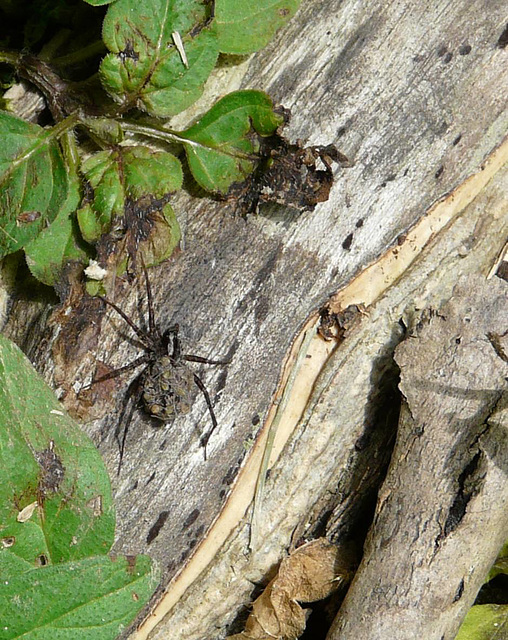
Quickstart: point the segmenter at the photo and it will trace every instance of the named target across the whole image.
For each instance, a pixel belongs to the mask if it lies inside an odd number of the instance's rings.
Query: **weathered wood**
[[[396,348],[396,360],[401,369],[401,389],[405,399],[390,468],[379,494],[376,512],[355,582],[348,594],[328,638],[332,640],[347,640],[355,638],[452,640],[505,540],[508,532],[508,463],[507,430],[508,364],[507,351],[508,284],[497,278],[487,281],[481,276],[462,278],[450,301],[426,319],[426,324]]]
[[[407,276],[405,289],[398,282],[394,298],[384,297],[359,323],[343,346],[323,355],[325,365],[317,381],[302,421],[272,472],[262,497],[257,548],[248,555],[249,527],[244,522],[203,576],[179,601],[180,595],[212,559],[213,549],[200,544],[222,508],[239,469],[261,452],[244,446],[274,412],[272,402],[289,349],[309,319],[315,331],[317,311],[329,298],[389,248],[424,217],[433,203],[479,170],[489,153],[503,140],[508,120],[504,97],[508,74],[505,50],[496,45],[504,27],[504,2],[459,2],[443,4],[402,2],[370,3],[304,1],[296,17],[265,50],[242,65],[242,86],[264,89],[293,112],[289,135],[311,144],[336,143],[355,165],[338,171],[329,202],[304,215],[269,207],[258,217],[234,218],[226,206],[182,192],[173,205],[185,219],[183,251],[150,273],[160,320],[164,327],[179,321],[188,352],[210,357],[234,356],[226,372],[203,368],[203,378],[211,393],[220,425],[209,444],[206,463],[199,445],[200,430],[208,428],[207,406],[197,394],[192,412],[169,428],[155,429],[142,412],[136,413],[128,438],[122,474],[115,478],[118,450],[113,434],[127,383],[119,379],[90,410],[107,414],[84,426],[100,447],[112,473],[118,513],[117,552],[147,552],[163,566],[163,587],[169,586],[166,610],[179,603],[150,637],[195,638],[219,636],[250,597],[253,582],[262,580],[290,543],[293,529],[319,513],[332,486],[344,492],[335,502],[335,534],[340,537],[359,516],[351,496],[373,500],[367,489],[378,484],[393,426],[379,429],[379,410],[386,390],[394,389],[390,356],[401,336],[398,321],[412,305],[421,306],[450,296],[454,268],[468,271],[493,262],[501,247],[506,220],[496,211],[482,218],[472,206],[462,227],[454,215],[426,269]],[[125,330],[113,316],[84,318],[79,339],[72,345],[59,325],[77,314],[65,308],[44,331],[31,331],[24,318],[26,304],[17,300],[6,329],[26,350],[75,411],[77,390],[90,379],[98,360],[117,367],[135,357],[135,349],[117,332]],[[248,491],[238,496],[222,535],[233,529],[250,504],[257,466],[251,465]],[[137,318],[137,287],[119,283],[115,301]],[[191,572],[173,586],[170,582],[196,550],[205,549]],[[393,272],[386,277],[387,287],[402,275]],[[161,514],[169,515],[154,537]],[[304,406],[311,389],[299,391]],[[465,245],[468,258],[459,259],[461,247]],[[240,81],[233,73],[228,89]]]

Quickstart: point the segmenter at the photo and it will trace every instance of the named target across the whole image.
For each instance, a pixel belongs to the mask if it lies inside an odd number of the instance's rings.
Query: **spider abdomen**
[[[182,363],[176,363],[168,356],[164,356],[151,363],[143,375],[142,387],[143,389],[142,398],[146,409],[150,415],[164,422],[170,422],[177,416],[189,413],[192,402],[192,393],[195,384],[193,372]]]

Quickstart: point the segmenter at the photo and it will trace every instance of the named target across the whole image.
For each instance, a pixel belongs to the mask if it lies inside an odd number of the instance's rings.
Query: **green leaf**
[[[170,256],[180,241],[181,237],[181,231],[173,209],[170,204],[166,204],[156,214],[152,213],[153,227],[148,237],[139,243],[139,249],[143,257],[143,262],[147,267],[159,264]]]
[[[51,390],[47,387],[18,347],[0,335],[0,540],[0,568],[2,572],[23,561],[35,567],[45,564],[53,564],[109,552],[114,536],[114,512],[108,475],[101,458],[93,443],[64,412]]]
[[[508,540],[503,546],[495,561],[494,565],[490,569],[486,582],[491,580],[500,574],[508,574]]]
[[[69,183],[65,164],[54,132],[26,122],[6,112],[0,112],[0,225],[0,257],[16,251],[35,238],[58,214],[68,195]]]
[[[60,278],[63,267],[70,261],[75,261],[86,264],[91,256],[90,248],[83,243],[75,215],[81,196],[77,174],[70,176],[71,182],[71,187],[67,201],[53,222],[25,247],[25,253],[28,266],[32,274],[40,281],[49,286],[54,286]]]
[[[78,220],[84,239],[94,244],[102,235],[109,232],[115,219],[125,216],[127,201],[147,197],[160,199],[181,188],[183,177],[181,165],[178,159],[170,153],[140,147],[119,147],[113,150],[99,152],[87,159],[82,165],[82,171],[93,192],[86,197],[82,207],[78,212]]]
[[[475,605],[469,610],[463,623],[460,628],[455,640],[508,640],[508,605],[484,604],[486,605]]]
[[[110,52],[103,60],[100,69],[101,82],[108,93],[117,101],[129,107],[133,106],[160,117],[175,115],[189,106],[200,97],[205,82],[215,65],[218,54],[217,36],[214,22],[207,24],[209,17],[208,3],[204,0],[118,0],[108,9],[103,26],[103,39]],[[175,34],[181,38],[184,52],[178,50]]]
[[[219,50],[224,53],[233,54],[247,54],[257,51],[265,46],[272,38],[277,30],[292,18],[302,0],[258,0],[254,2],[250,0],[215,0],[215,16],[217,24],[219,43]]]
[[[233,183],[244,180],[254,169],[258,163],[259,140],[253,131],[260,136],[270,136],[284,121],[283,117],[274,111],[273,104],[269,96],[262,92],[250,90],[232,92],[220,100],[201,118],[196,123],[180,134],[182,138],[190,168],[197,182],[206,190],[225,194]]]
[[[0,583],[0,639],[11,640],[22,637],[26,640],[113,640],[134,618],[148,600],[158,582],[158,576],[151,566],[150,559],[145,556],[112,559],[106,556],[100,556],[24,572]]]

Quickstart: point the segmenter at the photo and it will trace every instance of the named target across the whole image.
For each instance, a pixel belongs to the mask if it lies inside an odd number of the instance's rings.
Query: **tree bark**
[[[84,300],[69,300],[48,319],[47,307],[17,297],[6,328],[57,390],[70,410],[81,415],[111,470],[118,515],[116,552],[151,554],[163,568],[163,579],[147,620],[131,637],[190,639],[222,637],[250,600],[256,584],[265,582],[290,545],[326,532],[331,540],[363,539],[394,443],[399,407],[394,349],[404,338],[403,325],[414,327],[424,307],[441,307],[462,274],[488,274],[498,260],[506,238],[506,126],[505,91],[508,74],[502,38],[506,9],[502,1],[480,2],[367,3],[305,0],[296,16],[266,49],[235,68],[218,70],[221,93],[241,86],[262,89],[293,112],[288,135],[309,144],[336,144],[355,164],[349,169],[337,169],[330,199],[311,212],[300,213],[273,206],[245,219],[233,217],[229,206],[182,192],[173,204],[184,220],[185,241],[180,252],[150,273],[161,328],[179,322],[188,352],[219,360],[227,354],[234,359],[226,369],[197,369],[211,394],[219,426],[209,443],[207,462],[199,445],[200,431],[208,428],[207,404],[197,394],[191,413],[167,428],[156,429],[142,411],[136,413],[128,435],[122,473],[117,478],[118,448],[114,435],[128,380],[118,379],[84,406],[81,393],[100,360],[115,368],[135,358],[137,352],[114,315],[101,316]],[[117,285],[116,302],[137,321],[140,286]],[[340,320],[342,340],[324,340],[317,332],[324,307],[328,318]],[[217,84],[196,108],[197,113],[217,90]],[[493,553],[490,548],[476,568],[478,573]]]

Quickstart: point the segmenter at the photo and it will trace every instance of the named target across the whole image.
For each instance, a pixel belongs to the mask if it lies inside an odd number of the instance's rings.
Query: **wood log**
[[[507,79],[504,2],[460,1],[446,4],[398,2],[374,3],[304,0],[298,13],[265,50],[234,67],[222,67],[217,84],[196,107],[197,113],[212,96],[241,86],[262,89],[293,112],[288,135],[309,144],[336,144],[354,163],[350,169],[337,168],[330,199],[310,213],[266,206],[258,216],[234,217],[230,206],[184,192],[173,203],[184,219],[183,249],[150,273],[160,326],[180,323],[187,352],[215,358],[231,355],[232,363],[225,369],[197,369],[211,394],[219,426],[209,443],[206,462],[199,444],[201,431],[208,429],[208,410],[198,391],[191,412],[168,428],[157,429],[142,411],[136,412],[128,435],[122,472],[117,478],[118,448],[114,435],[128,382],[121,378],[83,407],[81,389],[87,385],[99,361],[116,368],[133,359],[137,353],[116,316],[99,314],[86,300],[70,299],[50,317],[46,303],[15,297],[5,330],[26,351],[72,412],[80,414],[111,470],[118,515],[116,552],[148,553],[160,564],[164,576],[145,623],[138,622],[132,638],[222,638],[293,543],[327,532],[330,539],[362,541],[393,446],[399,407],[394,349],[404,337],[402,323],[413,327],[425,307],[441,307],[461,275],[490,272],[500,260],[508,227],[506,199],[507,113],[505,106]],[[143,281],[134,286],[119,282],[115,300],[134,320],[139,318],[138,295],[143,296]],[[324,316],[340,320],[342,340],[324,339],[317,331]],[[492,555],[491,548],[478,563],[478,572]]]

